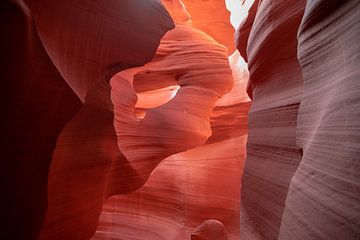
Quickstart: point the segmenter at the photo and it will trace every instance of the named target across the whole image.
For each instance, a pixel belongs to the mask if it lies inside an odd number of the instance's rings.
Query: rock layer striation
[[[239,51],[249,63],[249,82],[247,90],[253,101],[249,114],[249,134],[247,146],[248,156],[245,164],[242,185],[241,237],[247,239],[358,239],[360,234],[359,187],[360,182],[359,167],[359,101],[359,68],[360,62],[359,33],[360,25],[355,21],[359,17],[360,4],[356,1],[261,1],[253,6],[248,17],[241,25],[237,34]]]

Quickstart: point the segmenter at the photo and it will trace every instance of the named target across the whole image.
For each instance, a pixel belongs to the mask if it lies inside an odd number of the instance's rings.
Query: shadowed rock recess
[[[0,3],[1,49],[0,59],[3,84],[1,95],[2,110],[1,129],[1,202],[3,222],[0,229],[0,239],[11,240],[273,240],[360,240],[360,0],[138,0],[5,0]]]

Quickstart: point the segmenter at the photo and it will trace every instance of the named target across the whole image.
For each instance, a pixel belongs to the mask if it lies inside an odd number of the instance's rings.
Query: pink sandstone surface
[[[240,26],[237,32],[237,45],[240,52],[248,62],[249,72],[248,92],[253,101],[249,114],[249,133],[247,145],[247,157],[242,178],[242,186],[241,239],[359,239],[360,233],[359,184],[360,186],[359,163],[360,150],[357,146],[359,142],[359,68],[360,64],[359,31],[360,27],[355,19],[359,18],[360,5],[358,1],[259,1],[250,11],[248,17]]]
[[[111,197],[105,204],[99,222],[99,226],[93,239],[165,239],[190,239],[191,232],[206,219],[217,218],[229,231],[230,239],[238,239],[239,231],[239,211],[240,179],[245,152],[246,130],[247,122],[246,117],[249,104],[249,100],[244,91],[248,72],[240,65],[232,65],[236,86],[229,92],[234,82],[227,56],[227,49],[214,41],[210,37],[190,26],[186,18],[180,18],[185,22],[175,21],[176,27],[164,36],[152,61],[143,67],[130,69],[117,73],[111,81],[115,106],[115,128],[118,132],[119,148],[125,153],[129,154],[127,158],[137,171],[148,176],[150,172],[166,154],[156,149],[155,141],[165,145],[159,149],[173,152],[152,174],[144,186],[130,195]],[[151,89],[148,82],[152,79],[158,79],[157,88],[163,91],[167,86],[180,87],[175,96],[160,94],[163,105],[157,106],[154,96],[160,93]],[[145,105],[136,101],[136,95],[143,96],[137,100],[144,101],[146,97],[154,101],[154,105]],[[134,116],[136,106],[141,106],[144,114],[140,120]],[[132,96],[120,96],[119,91],[127,87]],[[189,152],[174,154],[188,145]],[[148,90],[147,94],[137,93],[133,90]],[[150,135],[152,129],[157,129],[154,135]],[[141,145],[143,150],[134,154]],[[188,102],[194,99],[198,100],[196,103]],[[144,163],[144,158],[149,155],[148,160]],[[167,227],[166,231],[162,228],[164,223]],[[233,62],[239,59],[235,56]],[[187,133],[180,133],[185,129]],[[170,9],[171,14],[175,11]]]
[[[298,57],[303,71],[303,91],[301,103],[299,109],[297,129],[297,144],[303,153],[302,159],[292,179],[287,197],[279,238],[280,239],[360,239],[360,147],[360,81],[360,25],[358,21],[360,14],[360,1],[320,1],[307,3],[303,19],[299,29],[298,42]]]
[[[113,118],[111,113],[100,111],[88,102],[83,105],[76,95],[84,102],[86,98],[96,95],[101,86],[106,98],[106,89],[110,100],[110,88],[108,82],[114,72],[133,66],[141,65],[150,60],[165,32],[173,27],[173,21],[158,1],[108,1],[104,2],[94,1],[2,1],[1,6],[2,28],[8,35],[2,39],[2,48],[5,54],[1,72],[6,80],[2,102],[6,106],[1,128],[4,141],[1,148],[4,165],[2,184],[6,193],[3,200],[5,224],[1,233],[1,239],[37,239],[46,214],[51,217],[53,206],[52,193],[57,189],[51,187],[55,176],[54,170],[48,171],[51,161],[53,170],[57,163],[53,160],[59,155],[69,157],[68,164],[61,164],[57,170],[64,178],[72,174],[81,179],[81,172],[74,172],[72,163],[79,166],[80,171],[86,170],[86,165],[81,165],[88,155],[86,149],[90,149],[97,144],[95,136],[105,136],[105,140],[99,139],[101,144],[108,143],[104,149],[113,148],[114,154],[122,155],[116,147],[116,136],[113,130],[107,130],[103,123],[107,121],[110,127]],[[112,162],[112,153],[100,148],[96,151],[101,155],[98,173],[90,176],[91,179],[101,178],[101,168]],[[84,201],[88,201],[86,194],[81,196],[82,190],[91,189],[91,182],[82,186],[69,182],[70,186],[66,185],[60,186],[70,192],[77,192]],[[78,120],[84,131],[94,135],[94,139],[84,139],[80,129],[74,129],[74,123]],[[70,145],[60,153],[61,143],[77,142],[78,146],[85,146],[83,150]],[[63,214],[71,207],[62,201],[55,209]],[[82,237],[90,237],[91,233],[82,230]],[[66,222],[66,218],[59,218],[59,227]],[[102,204],[93,198],[93,204]],[[43,232],[48,231],[46,222]],[[142,17],[133,21],[140,13]],[[99,187],[96,192],[103,195]],[[56,141],[58,146],[54,152]],[[91,159],[96,159],[95,153]],[[66,228],[59,232],[66,232]],[[83,222],[86,227],[88,222]],[[80,207],[75,204],[74,208]]]
[[[242,208],[241,217],[247,219],[241,226],[241,239],[252,239],[251,232],[256,231],[261,237],[253,238],[266,239],[276,239],[279,233],[286,197],[291,179],[301,159],[301,155],[296,143],[296,129],[298,110],[301,97],[302,85],[302,77],[300,65],[297,59],[297,29],[301,21],[305,1],[294,0],[285,2],[281,1],[261,1],[257,7],[256,15],[253,20],[251,30],[248,35],[240,33],[239,38],[248,36],[246,53],[248,61],[249,79],[247,90],[253,100],[249,115],[249,135],[247,143],[247,157],[242,178],[242,199],[241,204]],[[249,29],[248,23],[240,26]]]
[[[360,164],[360,81],[360,2],[356,0],[311,1],[307,0],[127,0],[118,1],[78,0],[50,1],[38,0],[7,0],[0,3],[1,32],[6,33],[1,39],[1,72],[5,84],[1,100],[5,110],[1,124],[2,188],[4,193],[1,199],[4,223],[1,228],[0,239],[139,240],[343,240],[357,240],[360,235]]]

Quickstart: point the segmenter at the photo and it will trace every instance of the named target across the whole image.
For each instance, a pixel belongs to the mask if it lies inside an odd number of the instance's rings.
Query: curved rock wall
[[[88,93],[102,75],[111,71],[112,73],[131,67],[143,65],[151,59],[159,43],[159,39],[163,36],[165,32],[173,27],[172,19],[158,1],[153,0],[145,2],[140,0],[119,2],[114,0],[104,2],[100,1],[74,1],[70,0],[58,1],[35,0],[28,3],[31,9],[41,39],[47,52],[57,68],[69,85],[83,102]]]
[[[2,39],[1,70],[5,85],[2,96],[6,106],[1,127],[3,140],[1,149],[4,160],[2,164],[5,201],[4,217],[6,224],[0,234],[2,239],[37,239],[41,226],[44,221],[47,204],[49,205],[45,226],[41,235],[43,239],[68,239],[89,238],[95,229],[97,221],[96,210],[100,213],[103,196],[103,192],[99,185],[104,184],[109,165],[116,158],[122,156],[116,147],[116,137],[112,124],[112,105],[108,105],[110,97],[109,79],[114,72],[133,66],[142,65],[151,59],[164,33],[173,27],[173,22],[167,12],[158,1],[72,1],[22,1],[5,1],[1,3],[2,32],[7,34]],[[71,238],[64,233],[70,229],[58,227],[52,232],[50,225],[60,223],[59,226],[71,225],[81,233],[72,232]],[[94,210],[89,211],[89,218],[83,222],[78,217],[81,211],[74,213],[74,209],[80,210],[88,207],[93,206]],[[98,174],[86,175],[96,161],[99,165]],[[94,180],[98,197],[86,195],[93,190]],[[61,201],[65,194],[72,201]],[[76,215],[79,222],[69,222]],[[48,181],[49,164],[53,159]],[[76,97],[73,91],[78,95],[85,105]],[[90,103],[93,98],[101,98]],[[103,183],[98,182],[102,177]],[[49,185],[47,194],[47,181]]]
[[[2,192],[0,201],[2,222],[0,233],[0,239],[37,239],[45,214],[47,202],[47,183],[48,171],[57,137],[62,129],[81,107],[81,102],[66,83],[52,62],[43,46],[31,15],[31,10],[21,1],[2,1],[0,9],[0,28],[3,35],[0,39],[0,64],[2,84],[0,97],[1,101],[1,146],[0,150],[1,158],[1,173],[0,180]]]
[[[222,222],[228,234],[230,239],[239,239],[239,187],[243,161],[245,157],[244,146],[247,137],[239,136],[239,137],[201,146],[183,153],[176,154],[164,160],[162,164],[156,169],[142,188],[129,195],[117,195],[108,199],[105,203],[94,239],[135,239],[166,240],[170,239],[179,240],[190,240],[191,232],[205,220],[214,218]]]
[[[299,37],[298,54],[303,73],[303,84],[304,88],[298,115],[297,134],[297,144],[303,151],[303,157],[290,185],[281,227],[279,239],[313,239],[334,240],[347,239],[352,240],[359,239],[360,232],[360,104],[360,25],[358,21],[360,16],[360,1],[308,1],[299,31]]]
[[[247,144],[247,157],[242,180],[242,218],[246,218],[251,224],[241,224],[241,239],[252,239],[251,232],[255,230],[264,239],[274,239],[278,236],[287,193],[291,179],[297,167],[301,157],[300,152],[296,144],[296,129],[297,117],[302,88],[302,80],[301,69],[297,59],[297,30],[302,17],[305,1],[294,0],[292,1],[261,1],[258,6],[256,16],[252,12],[256,6],[251,9],[246,24],[240,25],[246,29],[240,33],[239,37],[246,37],[252,16],[254,19],[247,43],[247,54],[249,74],[248,92],[253,101],[249,114],[249,136]]]
[[[190,239],[191,232],[205,220],[214,218],[220,221],[227,230],[230,239],[239,239],[239,211],[240,179],[245,152],[247,112],[250,104],[245,91],[247,72],[242,65],[236,64],[239,56],[234,56],[232,64],[235,87],[230,90],[234,82],[231,71],[226,48],[220,45],[207,35],[192,27],[188,23],[176,22],[176,27],[165,35],[152,61],[142,67],[129,69],[118,73],[111,79],[112,97],[115,107],[115,117],[114,124],[117,131],[119,148],[126,155],[130,165],[136,170],[138,179],[149,179],[142,188],[129,195],[120,195],[110,198],[105,204],[94,239],[138,239],[171,239]],[[171,100],[161,100],[165,103],[157,107],[143,107],[146,115],[141,119],[137,119],[134,115],[137,97],[136,90],[150,89],[148,82],[153,79],[158,79],[157,87],[162,89],[166,86],[178,84],[180,88]],[[152,172],[154,168],[165,157],[170,155]],[[152,91],[155,97],[160,92]],[[122,90],[129,95],[121,95]],[[210,232],[205,234],[214,235]]]
[[[360,15],[360,4],[356,1],[260,1],[257,6],[253,6],[247,19],[241,25],[237,33],[239,50],[249,64],[249,80],[248,91],[253,101],[249,116],[249,134],[247,146],[248,156],[245,164],[242,185],[241,237],[245,239],[356,239],[360,236],[359,185],[360,181],[359,168],[359,83],[360,49],[359,45],[360,27],[356,20]]]
[[[227,11],[225,1],[219,0],[209,0],[205,1],[201,0],[182,0],[190,16],[192,26],[206,33],[219,43],[227,47],[229,56],[234,52],[235,48],[233,41],[234,30],[229,21],[230,17],[230,13]]]
[[[229,124],[224,120],[233,119],[233,125],[246,127],[246,115],[249,104],[244,101],[235,103],[233,94],[229,93],[227,100],[215,108],[216,116],[210,121],[217,99],[230,91],[233,85],[233,80],[227,54],[227,49],[214,41],[211,37],[193,28],[187,23],[176,21],[176,27],[165,35],[152,61],[144,66],[121,71],[112,77],[110,82],[111,90],[106,82],[106,75],[93,83],[87,93],[84,106],[60,134],[54,154],[49,177],[49,205],[46,221],[41,234],[41,239],[82,239],[89,238],[98,224],[97,220],[101,211],[103,199],[111,195],[129,193],[143,186],[157,165],[166,157],[204,144],[213,133],[212,142],[237,137],[245,134],[247,130],[229,131]],[[236,237],[239,226],[238,205],[239,199],[233,195],[225,205],[220,198],[216,203],[209,201],[202,206],[197,198],[204,198],[212,192],[211,179],[207,177],[208,171],[202,172],[200,168],[198,177],[203,176],[204,192],[195,198],[190,197],[181,204],[203,208],[198,215],[184,205],[183,220],[176,222],[183,234],[190,236],[186,228],[194,228],[207,218],[219,217],[231,230],[231,235]],[[170,101],[165,99],[171,95],[162,95],[164,103],[157,106],[137,104],[138,96],[144,96],[142,91],[152,91],[155,96],[158,89],[175,86],[179,87],[175,96]],[[164,221],[169,221],[178,214],[173,212],[167,213],[166,206],[159,204],[155,213],[140,212],[135,209],[130,211],[138,218],[144,216],[155,219],[162,217]],[[237,153],[231,146],[229,161],[237,167],[229,176],[225,182],[230,183],[240,175],[243,152]],[[184,189],[183,182],[171,183],[179,189],[173,191],[177,194],[189,194],[189,188],[203,187],[196,179]],[[175,14],[176,19],[187,20],[181,13],[182,7],[171,1],[168,6],[171,14]],[[123,227],[122,237],[132,238],[133,221],[125,216],[128,221],[127,227]],[[172,194],[164,193],[161,186],[149,185],[160,192],[154,195],[154,200],[160,201],[163,195],[172,200]],[[145,232],[138,228],[139,237],[148,237],[160,230],[154,226],[151,230],[144,224]],[[188,166],[182,163],[178,165],[179,177],[184,178],[184,174],[191,172],[192,165]],[[212,175],[224,165],[219,156],[216,160]],[[176,228],[170,227],[164,234],[164,239],[177,232]],[[117,228],[110,228],[106,234],[114,234],[118,237]],[[244,138],[240,138],[237,149],[244,149]],[[175,177],[177,171],[173,169],[166,169],[166,175],[171,171]],[[186,158],[201,161],[195,156],[190,155]],[[234,184],[234,192],[239,191],[239,184]],[[148,84],[157,78],[157,84]],[[226,145],[218,148],[220,154]],[[136,116],[141,112],[141,120]],[[204,158],[208,150],[203,150]],[[238,88],[243,82],[237,82]],[[163,178],[160,173],[158,181]],[[243,74],[239,69],[237,74]]]
[[[155,240],[226,239],[234,240],[273,239],[289,240],[294,239],[358,239],[360,235],[360,168],[359,164],[360,120],[360,25],[357,20],[360,15],[360,3],[356,0],[313,1],[307,0],[255,0],[246,19],[241,23],[235,37],[238,50],[228,58],[233,46],[233,32],[224,1],[215,1],[173,0],[73,1],[16,0],[1,2],[1,31],[7,35],[1,39],[1,72],[5,85],[1,95],[4,112],[1,124],[2,188],[6,194],[1,198],[5,222],[0,233],[0,239],[139,239]],[[246,140],[248,156],[243,170]],[[249,117],[249,136],[247,140],[247,117]],[[248,64],[248,71],[240,53]]]

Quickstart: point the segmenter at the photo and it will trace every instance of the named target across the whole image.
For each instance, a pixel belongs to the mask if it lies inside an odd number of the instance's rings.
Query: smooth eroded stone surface
[[[226,8],[225,4],[225,0],[182,0],[190,16],[192,26],[206,33],[219,43],[227,47],[228,49],[228,55],[232,54],[235,48],[233,41],[234,30],[230,23],[230,12]]]
[[[197,147],[186,152],[173,155],[166,159],[157,167],[143,187],[133,193],[126,195],[117,195],[110,198],[105,202],[96,233],[92,240],[126,239],[133,240],[137,239],[160,240],[190,240],[192,231],[205,220],[215,218],[222,222],[226,229],[231,240],[239,240],[239,215],[240,177],[245,156],[245,148],[246,136],[239,137]]]
[[[205,34],[180,21],[176,27],[164,36],[152,61],[144,66],[121,71],[111,78],[110,85],[106,82],[107,76],[98,79],[88,92],[85,101],[85,105],[61,133],[55,150],[49,178],[49,207],[45,224],[40,239],[82,239],[91,237],[95,231],[102,206],[103,199],[111,195],[130,193],[143,185],[157,165],[168,156],[204,144],[211,134],[209,119],[217,99],[232,89],[233,81],[225,47],[218,44]],[[142,120],[136,116],[137,90],[151,90],[148,82],[155,79],[160,82],[159,87],[166,87],[174,82],[180,86],[174,98],[165,104],[146,110]]]
[[[34,22],[31,16],[31,10],[21,1],[0,1],[0,30],[2,34],[0,41],[0,67],[2,87],[0,96],[1,108],[1,122],[0,126],[1,138],[0,149],[1,161],[0,165],[1,173],[0,181],[2,191],[0,203],[2,223],[0,233],[0,239],[37,239],[45,214],[47,202],[47,185],[48,171],[56,141],[60,132],[76,113],[82,105],[80,101],[63,79],[47,54],[40,39]]]
[[[124,0],[120,2],[116,0],[103,1],[95,0],[76,1],[70,0],[59,1],[37,0],[28,0],[40,37],[48,54],[59,71],[69,85],[83,102],[88,92],[96,83],[102,75],[109,72],[113,73],[127,68],[142,65],[150,60],[155,52],[161,38],[167,30],[173,28],[173,23],[168,13],[157,0],[144,1],[138,0]]]
[[[208,219],[210,220],[206,220],[203,222],[197,227],[194,230],[191,234],[191,240],[226,240],[228,239],[226,230],[221,222],[215,219]]]
[[[311,239],[336,240],[347,239],[352,240],[359,239],[360,233],[360,106],[360,26],[359,22],[360,12],[360,1],[308,1],[302,23],[299,30],[299,59],[303,72],[304,89],[298,115],[297,132],[297,145],[303,149],[303,156],[299,166],[291,182],[281,226],[279,239]]]
[[[113,99],[117,106],[127,107],[126,111],[119,111],[115,123],[120,134],[136,129],[138,125],[149,126],[142,131],[133,131],[135,140],[129,141],[131,134],[123,134],[122,140],[119,136],[119,147],[129,154],[130,164],[144,172],[150,168],[151,160],[161,161],[154,157],[145,162],[140,161],[140,154],[145,157],[157,150],[156,154],[163,155],[158,149],[150,151],[159,136],[166,140],[158,144],[173,143],[164,148],[175,153],[175,144],[182,144],[182,148],[195,140],[201,128],[192,128],[192,124],[186,123],[188,133],[180,135],[194,138],[179,142],[176,133],[172,133],[172,128],[181,127],[184,121],[193,114],[204,119],[190,118],[200,126],[205,123],[211,127],[203,133],[211,135],[206,142],[199,142],[197,146],[187,151],[169,156],[153,171],[143,187],[128,195],[119,195],[109,198],[105,203],[94,239],[111,239],[190,240],[192,231],[207,219],[219,219],[226,229],[229,239],[239,240],[240,186],[240,178],[245,157],[245,146],[247,130],[247,114],[250,104],[245,89],[248,77],[248,73],[238,54],[234,54],[228,63],[225,49],[203,33],[186,24],[177,22],[174,30],[168,32],[163,39],[153,60],[143,67],[123,71],[114,76],[111,82],[114,91]],[[124,81],[132,83],[135,90],[131,98],[119,99],[117,92],[122,89],[117,86]],[[214,88],[215,92],[234,82],[234,88],[214,102],[208,100],[213,99],[207,89]],[[155,118],[154,112],[162,113],[162,119]],[[134,113],[142,112],[141,119],[136,119]],[[171,119],[176,116],[176,122],[167,122],[166,118]],[[153,124],[161,121],[162,126],[155,128]],[[148,84],[152,79],[157,79],[157,84]],[[131,99],[130,104],[124,104],[126,99]],[[202,91],[206,92],[208,99],[202,95]],[[120,127],[120,124],[127,124],[127,127]],[[147,138],[151,138],[151,142],[147,144]],[[212,104],[211,108],[204,105]],[[198,66],[192,66],[195,61]],[[230,65],[232,70],[232,78],[230,72]],[[152,104],[146,105],[146,100]],[[177,103],[185,101],[182,105]]]
[[[114,125],[118,138],[118,144],[119,148],[139,174],[145,180],[150,173],[159,162],[172,154],[187,150],[205,143],[211,134],[210,117],[217,99],[229,91],[233,85],[233,81],[229,64],[226,53],[226,48],[218,44],[205,34],[185,23],[176,22],[176,27],[165,35],[152,61],[142,67],[129,69],[118,73],[111,79],[112,93],[115,114]],[[163,80],[165,86],[172,81],[178,84],[179,88],[174,98],[165,104],[154,108],[147,109],[142,120],[134,116],[137,95],[132,85],[139,81],[148,82],[154,79]]]
[[[242,218],[240,231],[242,239],[277,239],[279,232],[282,216],[285,206],[285,201],[291,179],[299,163],[301,156],[296,144],[296,126],[299,103],[301,98],[302,84],[301,69],[297,59],[297,30],[301,20],[305,5],[305,1],[291,0],[293,1],[260,1],[248,38],[246,51],[248,60],[249,78],[247,90],[253,101],[249,114],[249,135],[247,145],[247,154],[242,181],[242,194],[241,198],[242,210],[241,214]],[[248,17],[240,27],[244,27],[244,38],[251,24],[251,14],[257,7],[253,6]]]
[[[117,148],[117,142],[113,124],[113,106],[110,100],[110,78],[115,72],[129,67],[142,65],[151,59],[164,33],[173,27],[173,23],[167,12],[158,1],[106,1],[19,1],[4,10],[15,26],[9,29],[9,36],[5,37],[10,66],[5,75],[10,81],[15,81],[16,88],[10,89],[12,102],[8,104],[11,123],[6,125],[8,142],[4,144],[6,152],[17,151],[11,158],[13,162],[6,165],[10,167],[9,173],[17,182],[10,194],[15,199],[10,205],[9,236],[4,239],[37,239],[44,216],[47,201],[48,207],[45,223],[41,233],[40,239],[85,239],[90,237],[95,230],[103,199],[109,191],[105,190],[109,173],[122,167],[124,174],[132,171],[122,161],[124,157]],[[146,12],[141,19],[135,19],[141,12]],[[20,225],[23,231],[13,230]],[[77,96],[84,102],[83,108]],[[120,160],[113,165],[114,158]],[[140,41],[130,41],[131,37]],[[20,59],[14,59],[16,53]],[[5,29],[10,27],[4,23]]]

